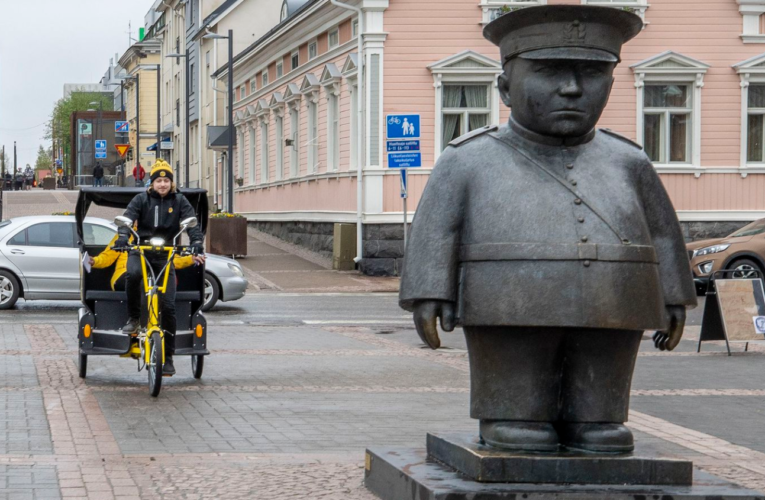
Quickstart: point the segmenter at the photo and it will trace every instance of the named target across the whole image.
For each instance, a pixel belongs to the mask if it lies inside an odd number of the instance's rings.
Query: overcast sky
[[[3,20],[0,36],[0,147],[4,146],[12,162],[13,142],[17,141],[19,167],[34,163],[39,145],[50,146],[43,138],[45,130],[44,123],[48,121],[55,101],[63,97],[63,84],[68,83],[97,83],[107,70],[110,58],[121,57],[128,47],[128,23],[132,22],[133,37],[137,38],[138,29],[143,26],[145,16],[152,4],[151,0],[0,0],[0,14]]]

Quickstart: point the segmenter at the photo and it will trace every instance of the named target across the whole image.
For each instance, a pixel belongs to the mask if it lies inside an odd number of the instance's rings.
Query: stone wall
[[[372,276],[399,276],[402,270],[404,245],[403,240],[403,224],[371,224],[364,226],[364,249],[363,260],[359,268],[362,273]],[[334,223],[308,222],[249,222],[250,225],[259,230],[293,244],[301,246],[327,257],[332,258],[333,251]]]
[[[690,242],[707,239],[721,238],[727,236],[738,229],[750,223],[752,221],[738,222],[729,222],[682,222],[680,223],[685,241]]]

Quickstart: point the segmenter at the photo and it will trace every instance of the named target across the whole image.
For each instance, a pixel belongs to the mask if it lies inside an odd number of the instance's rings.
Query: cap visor
[[[517,56],[524,59],[535,60],[578,60],[595,61],[615,63],[619,63],[619,58],[613,54],[604,50],[578,47],[561,47],[559,48],[550,48],[538,49],[522,53]]]

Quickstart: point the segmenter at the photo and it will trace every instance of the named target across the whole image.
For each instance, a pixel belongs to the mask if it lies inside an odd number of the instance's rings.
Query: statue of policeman
[[[642,31],[642,19],[621,9],[585,6],[539,6],[505,14],[485,27],[484,36],[500,48],[504,72],[499,77],[499,95],[512,112],[508,125],[478,129],[450,143],[437,162],[417,210],[408,244],[399,305],[412,312],[420,338],[434,349],[440,346],[436,323],[438,317],[445,332],[459,324],[463,326],[469,354],[471,381],[471,417],[478,420],[482,443],[506,450],[551,452],[563,447],[594,452],[625,453],[634,450],[633,436],[626,426],[633,369],[644,330],[658,330],[653,340],[659,349],[673,350],[682,338],[686,306],[695,306],[696,299],[687,253],[673,206],[648,157],[637,144],[606,129],[594,129],[606,105],[622,45]]]

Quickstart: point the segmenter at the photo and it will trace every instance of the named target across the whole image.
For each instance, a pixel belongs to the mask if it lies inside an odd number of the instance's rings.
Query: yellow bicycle
[[[163,366],[165,361],[164,332],[160,325],[159,295],[166,293],[169,276],[168,269],[177,253],[184,255],[189,254],[187,247],[176,246],[176,241],[186,230],[197,226],[198,222],[194,216],[181,222],[181,231],[174,237],[172,246],[167,246],[163,238],[153,238],[149,240],[149,245],[142,245],[139,236],[133,229],[133,223],[129,218],[122,216],[117,216],[114,221],[117,227],[128,227],[135,239],[136,244],[127,246],[124,250],[139,252],[141,259],[144,288],[147,298],[146,305],[148,312],[146,326],[133,335],[130,354],[139,359],[139,371],[146,367],[148,374],[149,387],[151,396],[156,397],[160,394],[163,375]],[[155,274],[154,270],[151,265],[147,265],[145,252],[167,253],[167,260],[161,271]]]

